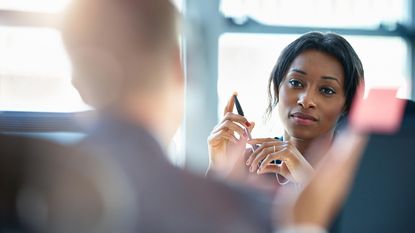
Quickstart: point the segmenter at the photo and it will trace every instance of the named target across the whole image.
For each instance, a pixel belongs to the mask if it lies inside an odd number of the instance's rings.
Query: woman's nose
[[[298,97],[297,104],[301,106],[305,109],[311,108],[315,108],[316,106],[314,94],[309,91],[304,91],[306,92],[302,92]]]

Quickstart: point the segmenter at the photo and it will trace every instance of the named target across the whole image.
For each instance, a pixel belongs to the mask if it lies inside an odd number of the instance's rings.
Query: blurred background
[[[256,122],[253,137],[274,137],[282,134],[277,117],[273,116],[267,121],[263,120],[267,102],[267,81],[281,50],[301,34],[311,31],[335,32],[344,36],[353,46],[363,62],[367,88],[378,87],[390,87],[399,88],[399,97],[415,99],[415,67],[413,63],[415,55],[415,0],[174,0],[183,17],[183,32],[180,36],[186,79],[186,114],[170,148],[170,157],[173,163],[202,174],[208,165],[207,137],[222,115],[225,104],[235,90],[238,94],[248,120]],[[70,0],[0,0],[0,133],[33,135],[65,143],[73,143],[83,137],[85,129],[79,125],[78,119],[83,117],[82,112],[91,110],[89,106],[85,105],[70,82],[71,68],[60,37],[59,22],[63,11]]]

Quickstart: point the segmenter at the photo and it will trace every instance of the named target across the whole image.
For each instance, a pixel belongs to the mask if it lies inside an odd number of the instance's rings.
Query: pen
[[[241,106],[236,94],[233,95],[235,106],[239,115],[244,116],[244,113]],[[252,140],[252,138],[250,133],[248,129],[246,127],[245,129],[245,133],[246,133],[249,140]],[[255,151],[258,147],[257,145],[251,145],[252,150]]]
[[[244,113],[241,106],[236,94],[233,95],[235,105],[238,113],[239,115],[244,116]],[[251,134],[247,128],[245,128],[245,131],[249,140],[252,140]],[[282,163],[282,161],[280,160],[274,160],[270,163],[272,164],[281,165]],[[254,145],[256,144],[250,146],[254,152],[258,147],[258,145]],[[279,140],[281,139],[277,138],[275,138]]]
[[[233,96],[236,108],[239,115],[244,116],[244,113],[241,106],[236,94],[233,95]]]

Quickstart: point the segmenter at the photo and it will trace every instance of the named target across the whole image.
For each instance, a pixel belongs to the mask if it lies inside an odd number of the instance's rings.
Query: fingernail
[[[248,128],[249,127],[252,125],[248,122],[245,122],[245,124]]]
[[[250,172],[254,172],[254,169],[251,165],[250,170]]]

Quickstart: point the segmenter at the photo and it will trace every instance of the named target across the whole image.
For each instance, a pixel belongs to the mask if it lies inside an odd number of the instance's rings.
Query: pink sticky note
[[[357,130],[365,132],[389,133],[390,134],[396,132],[400,127],[406,101],[401,99],[396,98],[397,89],[371,89],[368,94],[368,98],[361,98],[362,94],[362,90],[358,91],[358,94],[353,104],[350,114],[350,122],[352,127]]]

